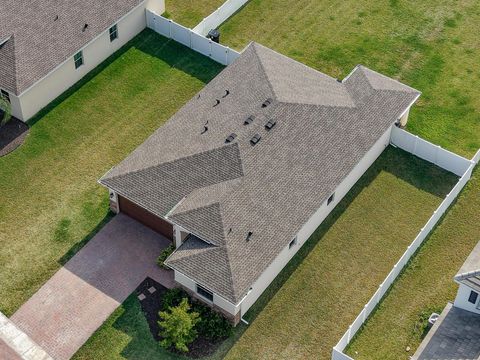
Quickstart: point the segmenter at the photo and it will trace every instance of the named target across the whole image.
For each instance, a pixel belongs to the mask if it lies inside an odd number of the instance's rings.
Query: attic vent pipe
[[[271,98],[269,98],[265,100],[262,104],[262,108],[265,108],[270,105],[273,101]]]
[[[261,137],[259,134],[255,134],[250,141],[251,145],[253,146],[255,145],[260,141]]]
[[[230,93],[231,92],[227,89],[226,91],[225,89],[225,94],[221,97],[223,98],[227,97]]]
[[[57,14],[54,20],[55,21],[56,21],[60,18],[59,17]]]
[[[230,134],[227,138],[226,137],[225,143],[229,143],[233,141],[237,136],[235,133]]]
[[[251,231],[249,231],[246,238],[246,241],[250,241],[251,237],[253,234],[253,232]]]
[[[82,31],[83,32],[88,28],[88,24],[86,23],[85,23],[83,28]]]
[[[220,104],[220,100],[218,99],[216,99],[216,101],[215,105],[212,106],[215,107],[219,105]]]
[[[254,121],[255,117],[252,115],[250,116],[244,121],[244,125],[248,125],[252,123]]]

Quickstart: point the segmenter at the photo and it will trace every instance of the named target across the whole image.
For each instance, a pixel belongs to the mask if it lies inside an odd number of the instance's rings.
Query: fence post
[[[412,152],[415,156],[416,154],[416,150],[419,137],[416,135],[415,138],[414,147]]]
[[[377,304],[379,303],[382,297],[381,295],[381,290],[383,287],[383,283],[379,285],[379,289],[380,291],[379,291],[377,296],[376,303]]]
[[[348,334],[347,340],[347,344],[350,343],[351,337],[351,331],[352,325],[349,325]]]

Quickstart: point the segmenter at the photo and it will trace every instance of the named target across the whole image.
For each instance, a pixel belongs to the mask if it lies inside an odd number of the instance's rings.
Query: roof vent
[[[246,241],[250,241],[251,237],[252,237],[253,233],[252,231],[249,231],[246,238]]]
[[[231,92],[227,89],[226,91],[225,89],[225,94],[221,97],[223,98],[227,97],[230,93]]]
[[[220,100],[218,99],[216,99],[216,101],[215,105],[212,106],[215,107],[219,105],[220,104]]]
[[[270,120],[265,124],[265,128],[268,130],[270,130],[276,125],[276,121],[272,119]]]
[[[230,134],[227,138],[226,137],[225,143],[229,143],[233,141],[237,136],[235,133]]]
[[[244,121],[244,125],[248,125],[252,123],[254,121],[255,117],[256,116],[251,115]]]
[[[85,23],[83,28],[82,31],[83,32],[88,28],[88,24],[86,23]]]
[[[59,17],[57,14],[56,17],[55,16],[54,21],[56,21],[60,18]]]
[[[206,133],[208,130],[208,125],[207,127],[208,123],[208,120],[207,120],[204,126],[204,128],[202,132],[200,133],[202,134]]]
[[[255,134],[250,141],[250,142],[252,146],[255,145],[260,141],[261,137],[259,134]]]
[[[273,102],[272,98],[267,98],[262,104],[262,108],[266,108],[268,106]]]

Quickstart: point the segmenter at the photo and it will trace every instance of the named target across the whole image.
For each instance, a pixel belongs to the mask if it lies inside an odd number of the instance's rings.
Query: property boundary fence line
[[[220,7],[207,17],[202,20],[193,30],[194,32],[204,36],[212,29],[216,29],[217,28],[250,0],[227,0],[227,1],[220,6]]]
[[[157,14],[152,11],[148,10],[146,11],[147,21],[147,27],[166,37],[174,40],[188,47],[197,52],[209,57],[213,60],[224,65],[228,65],[239,57],[240,53],[226,46],[214,42],[197,33],[192,30],[181,25],[171,20]]]
[[[398,276],[421,245],[446,211],[459,194],[470,178],[474,168],[480,159],[480,150],[478,150],[474,157],[470,160],[464,158],[407,132],[401,129],[393,127],[391,137],[391,143],[413,154],[437,165],[460,176],[459,180],[432,215],[384,280],[369,301],[365,306],[333,349],[331,360],[355,360],[343,352],[351,340],[383,298]]]

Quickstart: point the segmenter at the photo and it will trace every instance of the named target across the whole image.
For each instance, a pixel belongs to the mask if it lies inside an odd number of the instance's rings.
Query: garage
[[[143,224],[148,227],[159,233],[169,239],[173,241],[173,225],[167,221],[153,214],[123,197],[119,196],[118,195],[118,199],[120,211]]]

